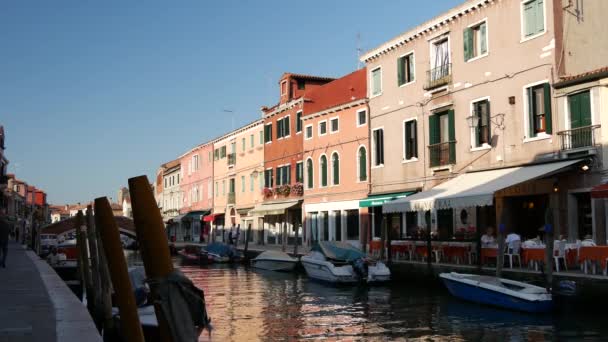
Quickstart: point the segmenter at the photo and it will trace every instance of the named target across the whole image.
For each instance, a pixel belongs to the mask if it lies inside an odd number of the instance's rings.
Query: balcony
[[[596,136],[599,132],[601,125],[591,125],[573,129],[557,132],[560,142],[561,151],[565,151],[588,148],[597,147]]]
[[[228,193],[227,204],[235,204],[236,200],[235,192],[230,192]]]
[[[428,146],[429,150],[430,158],[430,167],[437,167],[455,164],[456,160],[455,153],[455,147],[456,141],[449,141],[451,142],[446,142],[434,144]]]
[[[449,64],[444,64],[432,69],[427,71],[427,81],[423,88],[425,90],[431,90],[448,84],[452,82],[452,63],[447,63]]]
[[[236,162],[236,153],[231,153],[227,155],[227,163],[229,167],[232,166],[234,166]]]

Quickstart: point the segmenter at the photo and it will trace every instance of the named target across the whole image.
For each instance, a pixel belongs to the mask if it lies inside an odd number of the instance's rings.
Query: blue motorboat
[[[206,256],[208,261],[212,262],[221,263],[234,262],[239,261],[242,257],[241,252],[237,250],[234,246],[228,244],[217,242],[213,242],[204,247],[201,252],[205,256]]]
[[[522,282],[489,276],[469,274],[452,273],[442,273],[439,275],[448,289],[450,293],[456,297],[469,301],[507,309],[533,313],[543,313],[551,311],[553,307],[552,295],[544,288],[526,283]]]

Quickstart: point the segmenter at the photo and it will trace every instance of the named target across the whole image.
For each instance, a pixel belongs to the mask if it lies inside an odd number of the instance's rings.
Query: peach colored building
[[[264,154],[264,203],[253,209],[256,214],[264,217],[264,242],[279,244],[293,243],[295,229],[301,229],[302,221],[302,194],[303,166],[302,158],[303,154],[302,125],[301,117],[305,106],[305,97],[307,93],[333,80],[332,78],[288,73],[284,73],[279,82],[279,103],[271,108],[262,107],[264,122],[264,139],[265,143]]]
[[[205,143],[199,145],[185,153],[180,157],[181,171],[181,180],[179,184],[182,196],[181,201],[180,215],[175,220],[181,221],[181,226],[186,240],[196,242],[200,241],[201,236],[208,235],[210,226],[203,221],[203,217],[209,214],[213,207],[213,155],[213,143]]]
[[[264,150],[263,137],[263,120],[257,120],[233,131],[213,141],[214,148],[213,155],[213,184],[214,188],[213,209],[213,214],[209,216],[209,221],[213,220],[214,237],[225,240],[229,231],[232,230],[235,235],[239,229],[241,239],[245,238],[245,231],[250,225],[252,229],[251,241],[258,241],[261,224],[260,216],[253,213],[254,207],[262,202]]]
[[[368,133],[368,116],[366,78],[366,69],[360,69],[350,74],[326,84],[307,93],[303,116],[303,134],[304,194],[305,238],[308,243],[321,240],[340,241],[349,241],[357,246],[362,242],[368,227],[367,208],[360,208],[360,201],[366,198],[369,192]]]

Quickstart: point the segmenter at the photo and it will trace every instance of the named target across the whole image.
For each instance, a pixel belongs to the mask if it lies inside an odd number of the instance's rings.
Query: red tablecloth
[[[370,240],[370,252],[381,249],[382,243],[381,241],[372,240],[371,242]]]
[[[391,248],[392,253],[407,253],[407,252],[409,249],[409,245],[406,245],[400,244],[398,245],[392,245]]]
[[[493,258],[497,258],[497,254],[498,248],[481,248],[481,257],[482,263],[486,263],[487,259]]]
[[[521,252],[522,263],[526,265],[531,261],[545,262],[545,249],[543,248],[523,248],[522,247]]]
[[[444,256],[448,259],[459,257],[463,260],[467,257],[467,254],[469,250],[469,247],[465,246],[455,246],[445,245],[447,246],[443,246],[443,252]]]
[[[576,265],[577,261],[577,250],[575,249],[567,249],[566,252],[566,260],[567,264],[569,267],[573,267]]]
[[[598,262],[602,270],[606,267],[606,260],[608,257],[608,246],[592,246],[594,247],[588,246],[590,247],[580,247],[579,252],[579,262],[582,262],[586,260]]]

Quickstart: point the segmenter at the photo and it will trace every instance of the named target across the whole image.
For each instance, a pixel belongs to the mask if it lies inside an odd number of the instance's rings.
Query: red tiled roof
[[[608,66],[604,66],[604,67],[589,71],[580,74],[574,75],[569,75],[560,77],[560,81],[557,82],[553,85],[557,88],[569,85],[578,82],[576,81],[592,80],[601,78],[608,77]]]
[[[351,102],[355,100],[367,98],[367,88],[366,69],[360,69],[343,77],[326,84],[307,93],[305,97],[307,101],[304,107],[304,116],[319,112],[327,109]]]
[[[71,230],[75,230],[76,226],[76,217],[71,217],[64,220],[51,224],[47,226],[42,229],[42,234],[61,234],[67,232]],[[132,219],[122,216],[114,216],[115,219],[119,227],[119,228],[127,230],[135,233],[135,227]]]
[[[315,80],[324,81],[328,81],[335,80],[335,78],[322,76],[308,75],[304,74],[290,73],[286,72],[281,76],[280,80],[284,79],[288,77],[291,77],[295,79]]]
[[[168,169],[176,166],[180,164],[180,159],[175,159],[177,160],[170,161],[163,164],[160,166],[166,169]]]

